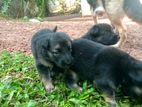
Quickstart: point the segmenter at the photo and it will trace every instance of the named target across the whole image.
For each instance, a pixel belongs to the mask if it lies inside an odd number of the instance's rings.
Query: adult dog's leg
[[[120,36],[120,40],[117,42],[118,43],[112,46],[116,47],[122,47],[125,43],[127,39],[127,37],[126,26],[122,23],[121,19],[117,19],[116,21],[112,21],[112,23],[118,31]]]
[[[125,25],[122,23],[122,21],[125,16],[125,11],[124,13],[122,6],[123,8],[123,0],[118,0],[120,1],[116,0],[106,0],[105,4],[103,5],[105,5],[105,9],[108,17],[111,22],[112,25],[115,26],[116,30],[119,32],[120,38],[118,42],[116,42],[118,43],[112,46],[118,47],[122,47],[126,41],[127,38],[126,29]]]
[[[37,64],[36,66],[38,71],[41,78],[41,80],[43,83],[46,90],[47,91],[51,91],[54,87],[52,83],[52,80],[50,76],[51,72],[50,69],[41,64]]]
[[[78,77],[76,73],[70,70],[70,71],[67,72],[65,76],[65,81],[68,87],[72,89],[79,90],[77,91],[82,91],[82,88],[78,86],[78,84],[77,83],[79,78]]]
[[[94,25],[98,23],[98,16],[95,14],[94,13],[93,7],[90,8],[93,19],[94,23]]]
[[[97,16],[93,16],[94,25],[95,24],[99,23],[98,22],[98,17]]]

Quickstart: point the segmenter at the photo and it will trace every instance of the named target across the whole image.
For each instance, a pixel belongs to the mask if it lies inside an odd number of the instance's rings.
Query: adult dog
[[[54,86],[52,82],[52,74],[57,72],[58,71],[53,71],[58,69],[58,67],[62,69],[68,69],[68,68],[71,64],[73,59],[71,55],[71,41],[70,37],[66,34],[62,32],[56,32],[57,27],[53,30],[47,29],[43,29],[34,34],[32,38],[31,45],[32,52],[35,59],[36,67],[40,75],[42,81],[45,87],[46,91],[51,91],[54,87]]]
[[[77,82],[79,79],[92,81],[95,86],[107,95],[106,100],[112,107],[116,105],[115,98],[115,93],[119,87],[124,93],[124,94],[135,98],[140,99],[142,98],[142,61],[137,60],[131,56],[124,52],[116,48],[112,47],[110,47],[97,43],[91,41],[86,39],[81,38],[73,41],[72,46],[72,55],[74,59],[74,63],[71,67],[70,76],[68,76],[70,80],[70,82],[76,86],[77,86]]]
[[[98,20],[96,19],[97,15],[102,14],[106,12],[112,24],[118,31],[120,35],[120,39],[116,45],[114,46],[118,46],[122,47],[125,42],[127,38],[126,29],[125,25],[123,24],[123,20],[121,20],[125,17],[123,16],[127,16],[133,20],[139,23],[142,23],[142,0],[88,0],[88,2],[92,8],[94,17],[94,20]]]
[[[119,37],[118,33],[116,33],[110,25],[105,23],[101,23],[99,24],[93,25],[88,31],[85,35],[82,36],[82,38],[88,39],[93,41],[96,42],[106,45],[113,45],[117,43],[119,39]]]

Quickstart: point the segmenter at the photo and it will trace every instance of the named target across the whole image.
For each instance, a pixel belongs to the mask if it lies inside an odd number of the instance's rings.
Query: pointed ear
[[[99,28],[97,26],[93,26],[90,30],[90,35],[95,35],[99,32]]]
[[[53,30],[53,32],[56,32],[57,30],[57,25],[56,25]]]

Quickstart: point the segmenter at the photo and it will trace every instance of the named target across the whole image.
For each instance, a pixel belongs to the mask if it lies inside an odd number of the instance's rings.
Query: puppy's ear
[[[53,30],[53,32],[56,32],[57,30],[57,24]]]
[[[90,30],[90,35],[95,35],[99,32],[99,28],[97,26],[93,26]]]

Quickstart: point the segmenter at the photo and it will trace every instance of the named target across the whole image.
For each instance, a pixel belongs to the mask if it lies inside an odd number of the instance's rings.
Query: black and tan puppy
[[[118,33],[116,33],[112,27],[111,26],[111,25],[105,23],[102,23],[94,25],[91,29],[90,27],[89,31],[83,36],[81,37],[87,39],[94,41],[95,42],[96,42],[106,45],[113,45],[117,43],[119,39],[119,37]]]
[[[126,53],[116,48],[112,47],[110,47],[81,38],[81,39],[74,40],[72,44],[72,55],[74,59],[74,63],[72,67],[71,68],[72,72],[70,72],[69,80],[70,78],[71,83],[77,85],[77,81],[78,79],[87,80],[91,81],[95,86],[107,95],[106,99],[112,107],[115,106],[115,93],[118,88],[122,89],[125,95],[126,95],[137,98],[138,99],[142,99],[142,62],[138,60],[137,60]]]
[[[73,58],[72,60],[71,51],[71,41],[70,37],[66,34],[62,32],[56,32],[57,27],[53,30],[47,29],[43,29],[34,34],[33,38],[32,36],[31,46],[33,55],[35,59],[37,69],[40,75],[42,81],[47,91],[51,91],[54,87],[52,83],[52,81],[51,77],[54,72],[55,69],[58,70],[58,67],[62,69],[66,69],[71,65]]]

